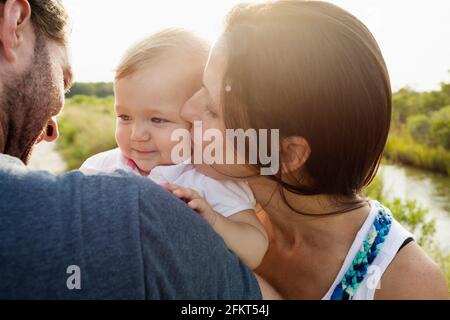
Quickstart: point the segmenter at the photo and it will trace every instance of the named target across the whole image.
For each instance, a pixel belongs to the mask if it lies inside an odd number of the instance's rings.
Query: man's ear
[[[2,4],[0,6],[0,49],[7,61],[12,62],[16,61],[16,53],[15,49],[20,45],[23,36],[24,26],[31,22],[31,8],[27,0],[7,0]]]
[[[43,141],[51,142],[57,139],[59,135],[58,125],[56,119],[57,118],[51,118],[47,123],[46,127],[44,129],[36,141],[35,144],[37,144]]]
[[[281,165],[282,173],[286,174],[294,172],[300,169],[305,163],[308,159],[311,152],[309,144],[303,137],[296,136],[293,136],[282,139],[281,144],[281,155],[282,153],[281,161]]]

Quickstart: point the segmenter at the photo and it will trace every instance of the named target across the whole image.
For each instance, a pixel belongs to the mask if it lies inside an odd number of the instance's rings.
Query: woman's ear
[[[285,174],[294,172],[300,169],[305,163],[308,159],[311,152],[309,144],[303,137],[295,136],[291,136],[281,140],[281,165],[282,173]]]
[[[59,135],[59,132],[57,122],[55,118],[53,118],[48,121],[46,126],[36,141],[36,145],[37,144],[44,140],[44,141],[51,142],[57,139]]]
[[[11,63],[16,60],[16,53],[15,49],[20,45],[23,31],[26,24],[31,22],[31,8],[27,0],[7,0],[2,4],[0,6],[0,48],[6,60]]]

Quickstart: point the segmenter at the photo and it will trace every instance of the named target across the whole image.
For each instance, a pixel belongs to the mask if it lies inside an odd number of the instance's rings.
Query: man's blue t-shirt
[[[222,239],[195,213],[182,202],[149,180],[121,171],[111,174],[86,176],[77,171],[57,176],[45,172],[28,170],[19,159],[0,154],[0,298],[49,299],[261,299],[261,293],[254,275],[225,245]]]

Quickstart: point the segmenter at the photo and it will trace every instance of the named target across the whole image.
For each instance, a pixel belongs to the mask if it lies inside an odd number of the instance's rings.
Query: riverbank
[[[391,132],[387,142],[384,155],[386,159],[393,162],[409,166],[412,166],[419,169],[423,169],[449,176],[450,176],[450,152],[442,147],[431,147],[415,142],[411,137]]]
[[[415,201],[419,206],[428,210],[428,217],[436,219],[436,230],[435,239],[444,250],[450,254],[450,177],[411,167],[398,165],[390,163],[384,163],[380,168],[379,175],[383,182],[383,192],[391,202],[394,198],[399,198],[405,201],[410,200]]]

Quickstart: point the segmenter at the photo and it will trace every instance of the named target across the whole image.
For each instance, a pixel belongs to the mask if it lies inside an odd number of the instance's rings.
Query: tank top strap
[[[373,202],[377,211],[375,218],[365,238],[350,265],[342,278],[335,287],[331,296],[331,300],[352,300],[368,272],[371,265],[381,250],[385,242],[386,237],[390,231],[393,219],[391,213],[377,202]]]
[[[331,287],[322,299],[340,299],[369,300],[373,299],[376,291],[379,287],[380,280],[383,274],[389,265],[394,259],[399,249],[405,240],[414,236],[409,232],[394,219],[389,209],[383,206],[377,201],[371,200],[371,209],[368,216],[358,232],[339,272]]]

